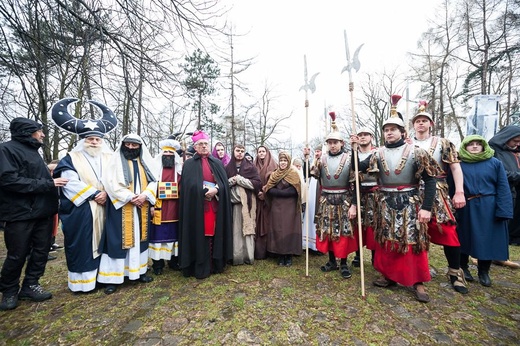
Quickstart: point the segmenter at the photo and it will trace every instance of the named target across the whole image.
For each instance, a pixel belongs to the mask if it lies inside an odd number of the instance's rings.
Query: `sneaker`
[[[52,298],[52,294],[49,292],[44,291],[44,289],[38,284],[35,285],[23,286],[19,293],[18,297],[22,300],[31,300],[37,302],[39,302]]]
[[[18,304],[18,294],[10,295],[3,294],[2,300],[0,304],[0,311],[4,311],[11,310],[16,308]]]
[[[51,245],[51,250],[55,250],[54,251],[59,249],[63,249],[63,246],[60,245],[56,243],[55,243]]]
[[[57,257],[55,256],[51,256],[53,255],[48,254],[48,261],[57,259]]]

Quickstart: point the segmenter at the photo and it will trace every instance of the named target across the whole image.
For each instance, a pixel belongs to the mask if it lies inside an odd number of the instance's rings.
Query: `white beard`
[[[85,146],[84,149],[85,152],[89,155],[93,157],[96,157],[100,155],[102,151],[102,147],[101,146],[97,147]]]

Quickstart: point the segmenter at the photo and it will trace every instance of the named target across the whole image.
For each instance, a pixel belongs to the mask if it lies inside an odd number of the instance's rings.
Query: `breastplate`
[[[350,159],[350,155],[345,153],[334,156],[324,155],[321,160],[322,165],[320,174],[321,178],[321,184],[323,189],[330,188],[335,188],[337,189],[342,188],[346,189],[349,185]],[[341,164],[342,158],[344,158],[344,166],[338,173],[338,169]]]
[[[433,136],[425,140],[420,140],[414,139],[413,141],[415,146],[425,150],[426,151],[435,159],[437,163],[441,164],[441,156],[442,148],[440,138]],[[432,142],[436,137],[436,141],[434,149],[433,147],[432,149]]]
[[[406,149],[407,145],[403,145],[396,148],[390,148],[382,147],[381,151],[383,151],[384,159],[388,166],[389,171],[385,173],[381,160],[381,152],[379,151],[376,153],[378,157],[379,175],[380,185],[386,186],[415,185],[419,183],[419,179],[415,178],[414,157],[414,151],[412,147],[407,156],[406,163],[400,172],[396,173],[396,168],[400,165],[404,150]]]
[[[361,173],[362,180],[361,180],[360,184],[362,187],[366,187],[373,186],[377,185],[377,176],[364,173]],[[369,152],[366,153],[358,152],[358,158],[360,162],[364,160],[376,151],[375,149],[374,149]]]

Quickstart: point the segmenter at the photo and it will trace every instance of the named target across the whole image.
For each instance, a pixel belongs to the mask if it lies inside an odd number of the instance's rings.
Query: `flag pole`
[[[363,245],[362,225],[361,221],[360,194],[359,169],[358,164],[358,150],[357,143],[353,143],[352,148],[354,155],[353,159],[354,163],[355,183],[357,213],[357,223],[360,254],[360,266],[361,294],[363,299],[366,299],[365,290]],[[358,57],[359,52],[363,44],[356,49],[352,62],[351,60],[346,30],[344,30],[344,36],[346,53],[347,65],[341,72],[348,71],[349,81],[349,87],[351,108],[352,130],[352,134],[357,134],[356,128],[355,113],[354,90],[354,83],[352,77],[352,68],[359,70],[360,65]]]
[[[308,226],[309,214],[308,195],[310,176],[310,167],[309,162],[310,152],[305,158],[305,164],[306,168],[305,177],[305,187],[306,191],[305,196],[305,203],[306,209],[304,218],[304,222],[306,245],[305,249],[306,251],[306,277],[310,276],[309,275],[309,224]],[[306,148],[309,148],[308,133],[308,107],[309,109],[308,91],[314,92],[316,88],[315,83],[315,79],[320,72],[316,73],[312,76],[310,82],[308,79],[307,64],[306,55],[304,55],[304,80],[305,84],[299,89],[305,91],[305,110],[306,126],[305,124],[306,131],[305,144]]]

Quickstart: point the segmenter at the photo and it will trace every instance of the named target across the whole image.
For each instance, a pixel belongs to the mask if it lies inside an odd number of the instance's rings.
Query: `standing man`
[[[125,277],[145,283],[150,283],[154,279],[146,275],[148,263],[148,242],[150,218],[150,206],[155,204],[156,179],[153,174],[156,170],[154,161],[144,144],[140,136],[132,133],[124,136],[116,151],[112,156],[102,181],[110,199],[108,205],[106,222],[100,245],[102,252],[98,277],[98,282],[106,284],[105,293],[110,294],[115,292],[118,284],[122,284]]]
[[[513,206],[514,214],[508,225],[509,229],[509,245],[520,246],[520,127],[515,125],[508,125],[501,129],[494,137],[490,139],[489,144],[495,151],[494,156],[502,162],[504,166],[513,198]]]
[[[157,198],[156,204],[152,209],[152,223],[150,229],[150,235],[149,256],[152,260],[152,267],[155,275],[162,275],[165,264],[165,259],[169,261],[168,265],[171,269],[178,270],[178,241],[179,201],[179,186],[181,178],[182,164],[182,160],[177,153],[180,149],[180,144],[177,140],[171,139],[166,139],[159,142],[161,152],[156,159],[159,170],[156,175],[158,178],[158,185],[156,194]]]
[[[357,236],[354,231],[351,223],[349,209],[351,205],[352,191],[350,184],[351,161],[350,154],[343,151],[344,142],[335,122],[335,114],[331,111],[332,125],[332,131],[325,137],[328,150],[327,154],[322,156],[311,169],[311,174],[319,180],[321,186],[319,203],[316,209],[316,247],[318,251],[329,254],[329,261],[321,267],[322,272],[327,272],[339,269],[342,277],[346,279],[352,276],[347,263],[347,255],[358,250]],[[336,258],[340,258],[340,266],[338,267]]]
[[[377,210],[377,206],[375,202],[375,193],[377,190],[377,177],[375,176],[360,172],[361,219],[362,223],[363,243],[368,249],[372,250],[372,261],[373,263],[375,244],[374,235],[375,221],[374,214]],[[358,157],[359,161],[363,161],[373,154],[376,150],[372,143],[373,141],[373,131],[367,127],[363,127],[358,130],[357,135],[359,139],[358,146]],[[356,255],[352,262],[352,266],[356,267],[360,267],[360,250],[356,250]]]
[[[233,265],[246,264],[253,264],[254,260],[256,219],[256,196],[261,187],[261,183],[259,174],[254,164],[245,158],[245,147],[240,144],[236,144],[233,150],[233,156],[225,168],[230,188],[233,213]]]
[[[55,177],[62,177],[70,180],[61,190],[59,216],[62,223],[65,245],[65,252],[68,270],[68,287],[73,292],[88,292],[95,289],[100,257],[99,248],[99,243],[105,223],[105,215],[107,196],[101,180],[106,171],[111,156],[111,152],[104,142],[102,133],[87,134],[70,153],[61,160],[55,171]]]
[[[64,111],[68,113],[66,102],[61,101],[52,106],[53,119],[60,128],[78,134],[81,139],[73,150],[62,159],[54,170],[54,176],[68,179],[68,183],[60,190],[60,201],[59,216],[61,220],[65,244],[65,252],[68,270],[68,287],[73,292],[88,292],[95,289],[100,259],[99,244],[101,236],[105,223],[105,215],[107,196],[101,180],[107,169],[112,152],[103,140],[104,135],[114,129],[117,124],[116,116],[110,117],[110,128],[105,127],[101,120],[94,121],[96,126],[71,128],[66,125],[70,118],[63,116]],[[113,115],[113,112],[103,105],[98,104],[100,108]]]
[[[375,269],[382,274],[382,278],[374,281],[374,285],[380,287],[390,287],[398,283],[404,286],[413,286],[416,299],[421,302],[428,302],[429,298],[423,283],[431,279],[428,263],[428,255],[429,241],[427,224],[431,217],[431,210],[435,193],[435,178],[439,173],[440,168],[427,152],[404,142],[405,132],[404,122],[398,116],[393,104],[391,115],[383,124],[383,131],[385,144],[381,147],[371,156],[369,172],[378,173],[378,179],[379,187],[377,193],[378,197],[377,202],[379,213],[377,226],[375,233],[376,246],[374,264]],[[421,178],[424,182],[425,190],[422,201],[418,190]],[[360,171],[365,171],[363,160],[360,164]]]
[[[415,146],[427,151],[435,160],[443,170],[436,177],[436,193],[432,210],[432,216],[428,224],[428,232],[432,243],[443,246],[445,256],[448,262],[448,277],[455,291],[464,294],[468,293],[463,273],[460,267],[460,245],[456,228],[456,222],[453,207],[458,209],[464,207],[466,203],[464,195],[463,182],[463,176],[456,148],[449,140],[432,135],[432,128],[434,124],[432,116],[426,112],[426,102],[421,102],[419,111],[412,119],[415,135],[413,142]],[[449,168],[453,177],[455,193],[452,200],[449,198],[448,185],[445,177]]]
[[[18,299],[30,300],[39,302],[52,298],[52,294],[44,290],[39,283],[39,279],[44,273],[51,244],[54,216],[58,211],[58,187],[64,186],[68,180],[64,178],[52,179],[50,172],[38,151],[43,144],[44,135],[41,124],[28,118],[14,118],[10,124],[11,140],[0,144],[0,221],[5,222],[4,238],[7,250],[7,256],[3,264],[0,274],[0,290],[3,294],[0,306],[0,311],[15,309],[18,304]],[[20,282],[21,272],[27,260],[26,273],[20,290]]]
[[[233,259],[232,228],[232,213],[228,180],[224,166],[220,160],[210,155],[209,142],[209,135],[199,130],[193,133],[192,140],[196,152],[192,158],[184,162],[180,192],[180,220],[179,253],[180,267],[185,277],[194,276],[198,279],[203,279],[214,273],[220,273],[224,270],[226,263]]]

